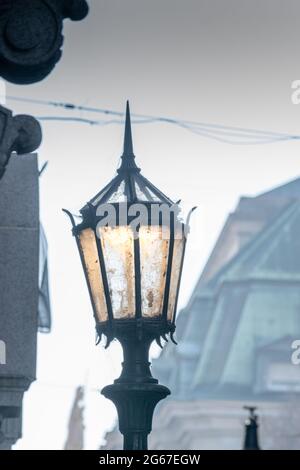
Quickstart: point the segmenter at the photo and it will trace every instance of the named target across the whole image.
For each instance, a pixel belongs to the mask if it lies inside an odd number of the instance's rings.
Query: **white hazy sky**
[[[212,123],[300,134],[300,107],[291,103],[291,81],[300,78],[299,53],[299,2],[272,0],[163,0],[109,0],[90,0],[91,13],[86,20],[77,24],[66,23],[63,58],[50,77],[41,83],[24,87],[7,84],[8,95],[62,101],[119,110],[124,110],[126,98],[130,99],[132,112],[167,116]],[[19,449],[62,449],[66,438],[68,419],[76,387],[80,384],[86,385],[85,413],[86,449],[94,449],[99,446],[105,430],[111,428],[115,419],[114,406],[99,394],[99,390],[119,375],[121,357],[118,345],[114,344],[106,351],[94,345],[95,336],[91,308],[81,266],[68,221],[61,211],[62,206],[76,211],[114,175],[122,151],[123,128],[117,125],[101,127],[67,123],[43,122],[44,140],[39,152],[40,165],[47,159],[49,164],[40,184],[41,216],[49,242],[49,262],[53,325],[51,335],[39,335],[37,380],[24,396],[23,437],[14,448]],[[218,143],[169,125],[160,123],[133,127],[135,154],[144,175],[171,197],[184,200],[186,207],[198,206],[193,219],[186,257],[180,300],[180,307],[185,304],[228,213],[234,209],[240,195],[254,195],[298,176],[300,165],[300,143],[296,141],[264,145],[244,146]],[[7,101],[15,113],[26,112],[39,116],[67,114],[60,110]]]

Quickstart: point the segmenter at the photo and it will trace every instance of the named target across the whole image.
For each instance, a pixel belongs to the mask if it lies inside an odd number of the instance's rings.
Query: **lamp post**
[[[258,417],[255,413],[255,412],[257,408],[253,406],[244,406],[244,410],[245,409],[249,411],[249,415],[246,421],[245,422],[245,430],[244,445],[243,449],[246,450],[260,450],[260,447],[258,437]]]
[[[104,387],[102,394],[114,402],[118,412],[120,430],[124,437],[124,450],[147,449],[147,437],[151,430],[153,414],[156,404],[171,393],[168,388],[159,384],[151,375],[149,359],[149,348],[154,339],[161,347],[161,337],[165,339],[168,333],[174,342],[176,309],[186,241],[186,225],[180,219],[178,205],[174,203],[143,176],[136,164],[133,151],[129,105],[127,101],[124,142],[124,149],[117,175],[93,198],[81,210],[81,222],[76,225],[72,214],[65,210],[70,217],[85,275],[96,322],[96,329],[99,339],[104,334],[107,339],[106,348],[115,337],[121,342],[124,358],[122,372],[119,378],[111,385]]]

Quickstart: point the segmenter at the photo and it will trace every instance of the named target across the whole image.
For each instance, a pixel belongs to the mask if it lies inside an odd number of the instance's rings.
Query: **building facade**
[[[228,218],[187,305],[179,314],[177,322],[177,333],[178,345],[167,344],[158,359],[153,362],[153,375],[170,388],[173,395],[161,403],[154,418],[154,425],[149,444],[153,449],[241,449],[243,441],[243,423],[247,414],[243,405],[258,405],[260,443],[263,449],[296,449],[300,447],[300,365],[294,365],[291,360],[293,341],[300,339],[300,178],[255,197],[242,197],[233,213]],[[121,439],[116,429],[107,435],[106,449],[121,448]]]

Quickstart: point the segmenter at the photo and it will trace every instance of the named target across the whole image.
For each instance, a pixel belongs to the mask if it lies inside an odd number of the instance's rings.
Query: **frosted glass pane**
[[[125,184],[123,180],[117,189],[109,198],[107,202],[115,203],[120,202],[125,202],[127,199],[125,193]]]
[[[162,314],[163,302],[165,287],[168,258],[169,244],[169,229],[156,226],[145,226],[140,228],[139,234],[140,244],[141,274],[142,311],[143,317],[154,317]]]
[[[173,260],[172,265],[172,271],[170,285],[169,299],[168,308],[168,320],[172,321],[173,319],[176,301],[177,294],[181,268],[185,239],[181,238],[182,239],[175,239],[174,242]]]
[[[154,194],[154,193],[151,189],[147,187],[147,190],[149,194],[153,201],[158,202],[160,202],[161,201],[159,197]],[[149,199],[148,197],[147,199]]]
[[[148,200],[148,199],[145,194],[140,188],[140,187],[136,182],[135,184],[135,189],[137,197],[138,200],[140,201],[144,201]]]
[[[138,200],[143,201],[151,201],[160,202],[160,199],[154,194],[150,188],[146,186],[146,189],[141,189],[141,188],[137,182],[135,185],[135,188]]]
[[[134,262],[134,246],[133,233],[131,228],[127,226],[121,226],[119,227],[100,227],[100,234],[110,293],[114,318],[118,319],[123,318],[129,318],[135,316],[135,285]]]
[[[107,187],[105,190],[101,191],[101,192],[98,196],[98,197],[93,200],[92,203],[95,207],[97,205],[99,201],[100,201],[107,191]]]
[[[86,270],[91,293],[95,307],[98,320],[102,322],[106,321],[108,318],[107,310],[104,292],[100,267],[97,248],[96,239],[93,229],[84,229],[79,236],[79,241],[83,255]]]

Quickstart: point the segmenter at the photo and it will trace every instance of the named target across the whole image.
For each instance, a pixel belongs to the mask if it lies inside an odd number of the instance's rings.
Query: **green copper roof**
[[[208,285],[212,287],[226,280],[259,279],[269,280],[280,279],[300,280],[300,256],[296,256],[300,251],[300,203],[297,201],[292,203],[269,225],[261,232],[234,257],[212,280]]]
[[[211,289],[219,289],[214,315],[205,342],[202,355],[199,360],[194,379],[194,385],[207,383],[221,386],[225,384],[238,384],[249,387],[253,381],[253,367],[255,350],[262,344],[289,335],[300,336],[300,202],[294,202],[278,217],[237,255],[210,283]]]

